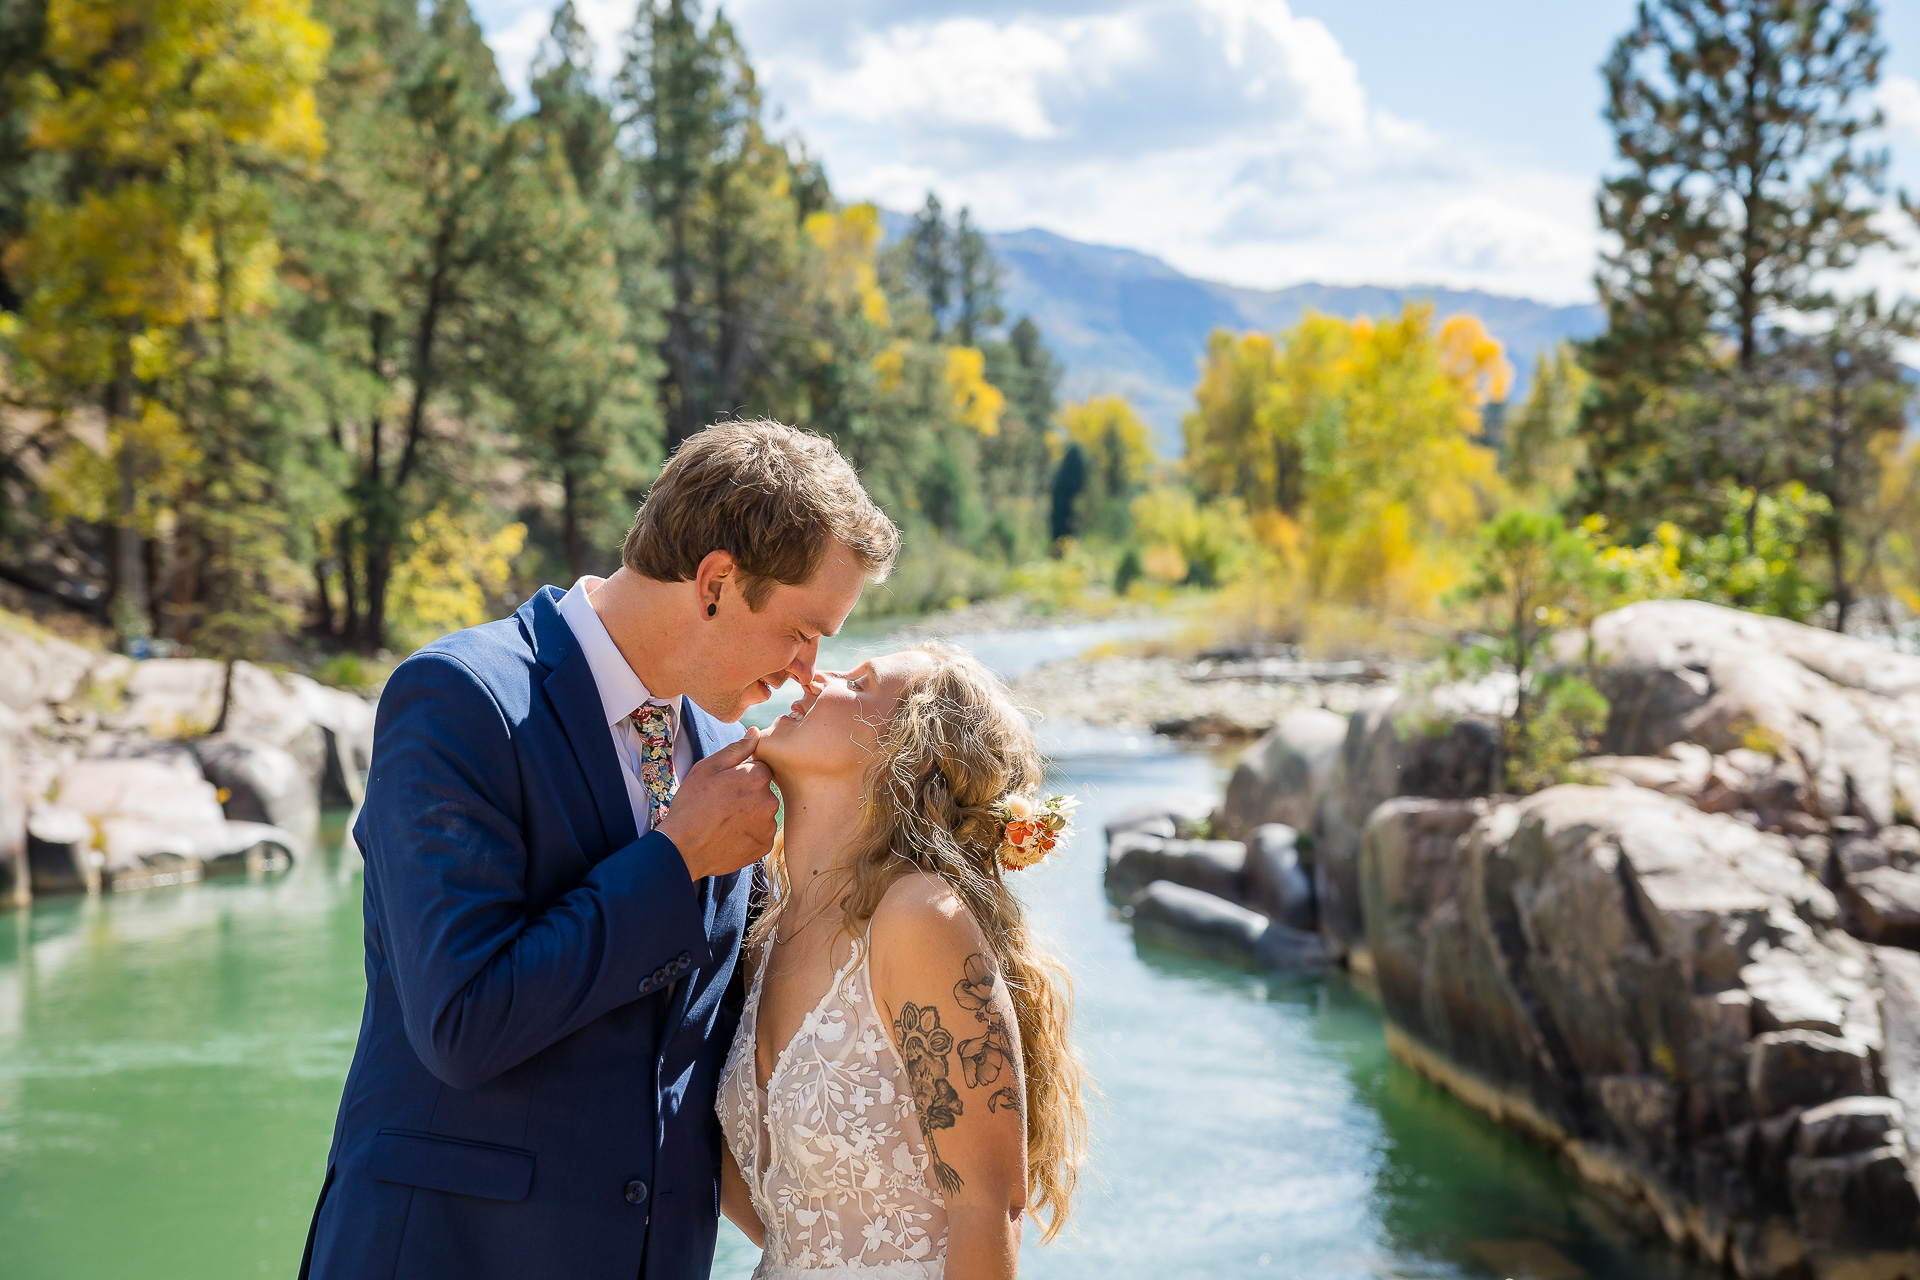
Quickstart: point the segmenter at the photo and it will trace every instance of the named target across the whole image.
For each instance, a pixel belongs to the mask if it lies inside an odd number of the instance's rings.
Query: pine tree
[[[971,220],[970,211],[963,206],[952,234],[954,285],[958,294],[958,310],[954,327],[954,339],[964,346],[979,346],[990,331],[1004,321],[1004,311],[1000,304],[1000,266],[983,236]]]
[[[947,315],[953,300],[954,270],[949,230],[939,199],[929,190],[922,210],[915,214],[908,236],[908,276],[925,303],[932,321],[932,336],[936,341],[943,336]]]
[[[1602,186],[1598,204],[1602,228],[1614,239],[1598,278],[1609,329],[1587,352],[1597,383],[1581,425],[1588,451],[1581,501],[1640,530],[1662,514],[1684,514],[1729,476],[1757,491],[1776,478],[1783,453],[1764,355],[1768,330],[1786,313],[1816,311],[1827,304],[1821,277],[1851,264],[1881,238],[1870,222],[1881,188],[1886,156],[1864,146],[1879,118],[1868,104],[1884,51],[1873,0],[1646,0],[1605,64],[1606,109],[1623,168]]]

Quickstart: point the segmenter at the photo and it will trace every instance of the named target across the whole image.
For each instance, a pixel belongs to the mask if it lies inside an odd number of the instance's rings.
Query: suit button
[[[625,1190],[625,1198],[629,1203],[637,1206],[647,1201],[649,1190],[645,1181],[635,1180],[627,1184]]]

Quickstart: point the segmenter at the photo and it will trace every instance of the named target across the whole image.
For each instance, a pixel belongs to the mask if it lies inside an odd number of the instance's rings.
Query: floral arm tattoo
[[[939,1157],[934,1131],[952,1127],[963,1110],[962,1101],[949,1079],[948,1055],[954,1045],[952,1035],[940,1025],[937,1008],[903,1004],[895,1021],[895,1029],[933,1171],[945,1195],[955,1195],[964,1185],[962,1177]]]
[[[964,1008],[972,1011],[983,1028],[981,1036],[960,1042],[959,1050],[965,1078],[969,1087],[985,1087],[1008,1075],[1008,1082],[992,1093],[989,1099],[990,1113],[1009,1108],[1019,1112],[1022,1100],[1015,1086],[1017,1079],[1012,1070],[1013,1045],[1004,1017],[992,1007],[991,1000],[999,975],[988,956],[976,953],[965,960],[962,979],[954,987],[955,1000]]]

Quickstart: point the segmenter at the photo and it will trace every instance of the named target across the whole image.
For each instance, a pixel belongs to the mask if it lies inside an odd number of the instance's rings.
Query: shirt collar
[[[557,609],[572,631],[587,661],[603,706],[603,711],[610,728],[622,722],[644,703],[653,702],[665,707],[677,731],[678,709],[675,701],[653,697],[620,653],[588,598],[588,591],[599,586],[605,580],[594,576],[582,576],[558,603]]]

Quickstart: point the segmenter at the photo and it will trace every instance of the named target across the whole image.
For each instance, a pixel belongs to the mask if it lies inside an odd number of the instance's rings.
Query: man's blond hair
[[[898,551],[899,531],[863,489],[852,466],[825,437],[768,420],[722,422],[688,438],[666,464],[637,512],[621,556],[627,569],[656,581],[681,582],[693,579],[703,558],[717,549],[729,552],[738,568],[738,587],[751,610],[761,609],[774,583],[798,585],[811,580],[831,542],[848,546],[870,582],[884,580]]]

